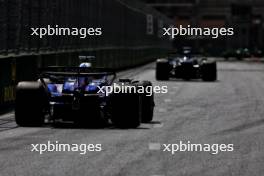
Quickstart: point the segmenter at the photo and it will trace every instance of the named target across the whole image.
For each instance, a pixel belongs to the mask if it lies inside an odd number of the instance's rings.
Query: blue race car
[[[135,128],[139,126],[141,122],[152,122],[154,105],[154,97],[138,93],[113,93],[109,94],[105,91],[106,87],[112,86],[113,84],[120,85],[128,85],[137,87],[141,86],[142,87],[152,86],[151,82],[147,81],[140,81],[128,79],[116,79],[116,73],[112,70],[100,68],[90,68],[83,66],[85,67],[49,67],[42,70],[37,81],[31,82],[21,82],[17,85],[16,94],[15,119],[17,124],[21,126],[42,126],[45,121],[57,122],[58,121],[72,121],[79,125],[112,124],[121,128]]]

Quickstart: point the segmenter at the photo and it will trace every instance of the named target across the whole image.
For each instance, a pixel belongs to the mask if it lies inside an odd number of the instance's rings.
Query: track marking
[[[160,150],[161,148],[161,144],[159,143],[149,143],[149,150]]]

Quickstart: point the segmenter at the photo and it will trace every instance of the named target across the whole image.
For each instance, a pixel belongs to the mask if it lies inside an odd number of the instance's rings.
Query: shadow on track
[[[137,128],[120,128],[116,127],[113,125],[109,123],[110,124],[92,124],[82,125],[78,125],[73,122],[58,122],[54,123],[50,122],[52,123],[47,123],[43,126],[39,128],[46,128],[63,129],[92,129],[96,130],[100,129],[109,130],[146,130],[151,129],[151,127],[143,125],[142,125]],[[148,123],[141,123],[144,124],[161,124],[161,122],[155,121]]]

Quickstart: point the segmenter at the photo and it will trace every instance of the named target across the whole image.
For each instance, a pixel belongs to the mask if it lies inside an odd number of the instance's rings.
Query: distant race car
[[[237,60],[241,60],[245,58],[250,58],[252,53],[251,54],[248,48],[239,48],[235,50],[225,50],[227,51],[223,52],[222,56],[227,60],[230,58],[236,58]],[[257,50],[256,53],[256,55],[261,55],[260,50]]]
[[[217,79],[217,66],[216,61],[210,61],[205,58],[197,57],[199,56],[192,55],[191,50],[192,49],[186,48],[183,51],[181,55],[176,55],[173,53],[168,56],[168,58],[160,59],[159,58],[156,62],[156,79],[159,80],[169,80],[169,78],[175,78],[187,80],[196,79],[201,79],[204,81],[216,81]]]
[[[107,96],[103,91],[99,92],[100,88],[113,85],[113,83],[120,85],[142,86],[144,87],[153,85],[148,81],[142,81],[127,79],[116,79],[116,73],[112,70],[100,68],[78,67],[49,67],[42,70],[37,81],[33,82],[21,82],[17,85],[16,94],[15,117],[16,123],[21,126],[41,126],[48,120],[52,122],[60,120],[65,121],[72,121],[80,125],[89,125],[95,123],[111,123],[117,127],[124,128],[135,128],[139,126],[141,122],[151,122],[153,117],[154,101],[153,93],[150,97],[145,94],[133,93],[113,93]]]

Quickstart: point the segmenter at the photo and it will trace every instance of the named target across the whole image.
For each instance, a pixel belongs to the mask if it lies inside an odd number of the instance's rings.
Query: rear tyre
[[[154,101],[154,96],[152,83],[149,81],[143,81],[138,84],[142,86],[145,88],[145,93],[140,95],[142,96],[142,122],[144,123],[148,123],[152,121],[153,119],[153,113],[155,104]],[[146,92],[147,91],[149,92]]]
[[[113,125],[119,128],[136,128],[140,126],[142,117],[142,97],[140,94],[136,93],[115,93],[111,95],[110,99],[111,113],[112,111],[110,119],[113,124]],[[130,86],[133,84],[129,84]]]
[[[166,59],[158,59],[156,63],[156,79],[159,80],[169,80],[169,76],[170,68],[169,61]]]
[[[44,124],[45,110],[45,109],[48,105],[48,96],[46,91],[41,82],[20,82],[17,87],[16,92],[15,113],[15,120],[18,125],[27,127],[28,126],[41,126]]]
[[[217,79],[217,66],[216,62],[206,62],[202,64],[201,67],[201,77],[203,81],[216,81]]]

